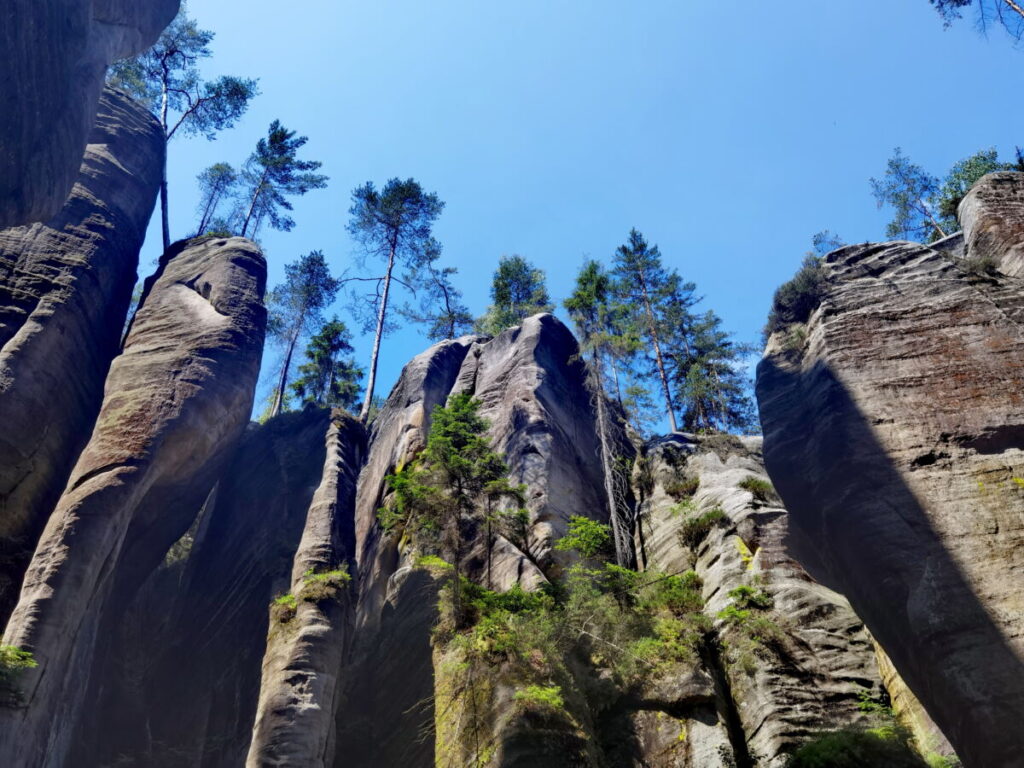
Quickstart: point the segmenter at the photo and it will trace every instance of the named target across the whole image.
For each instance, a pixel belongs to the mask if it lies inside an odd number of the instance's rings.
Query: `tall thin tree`
[[[364,424],[368,420],[374,393],[381,343],[387,329],[390,294],[396,266],[403,265],[414,272],[429,264],[437,255],[437,245],[431,235],[433,225],[445,206],[435,193],[426,193],[418,182],[411,178],[404,180],[392,177],[379,192],[371,181],[353,190],[348,230],[361,244],[366,254],[382,259],[386,264],[384,274],[378,277],[360,278],[375,283],[377,290],[371,303],[375,311],[374,340],[365,395],[360,417]]]
[[[286,396],[292,360],[299,341],[323,323],[322,311],[334,300],[338,290],[338,281],[332,277],[322,251],[314,251],[285,266],[285,281],[271,292],[269,303],[271,317],[269,323],[274,337],[283,345],[283,355],[271,413],[271,417],[281,414]]]
[[[238,181],[238,174],[230,164],[221,162],[213,165],[201,172],[197,177],[200,189],[200,201],[196,209],[200,216],[196,232],[196,236],[205,234],[216,219],[217,212],[221,204],[230,197]]]
[[[678,431],[673,395],[662,349],[662,335],[659,329],[658,313],[670,279],[669,274],[662,265],[660,252],[657,246],[650,246],[639,231],[634,228],[630,232],[628,242],[617,249],[613,271],[616,292],[623,303],[634,308],[634,323],[651,344],[656,369],[663,393],[666,411],[672,432]]]
[[[610,331],[612,311],[611,301],[612,289],[611,278],[597,261],[587,260],[578,274],[574,293],[563,303],[577,329],[583,354],[589,355],[588,382],[597,411],[598,434],[608,515],[613,534],[616,562],[621,567],[629,567],[633,564],[632,551],[627,523],[620,514],[615,486],[615,464],[611,433],[611,421],[604,383],[608,349],[613,337]]]
[[[107,77],[112,84],[126,90],[149,107],[159,118],[165,142],[169,143],[179,132],[188,135],[202,135],[211,140],[223,129],[232,127],[245,112],[251,99],[258,93],[256,80],[224,75],[212,81],[204,81],[199,70],[199,61],[213,55],[210,46],[215,33],[201,28],[188,16],[183,3],[181,11],[151,48],[136,57],[115,63]],[[166,153],[160,188],[161,218],[163,243],[165,250],[171,242],[170,232]]]
[[[305,195],[309,190],[325,188],[329,177],[315,173],[323,164],[317,161],[300,160],[296,154],[309,140],[304,136],[296,137],[295,132],[287,130],[277,119],[269,127],[267,137],[259,139],[256,149],[243,166],[241,175],[243,190],[241,199],[242,209],[238,214],[241,224],[239,235],[256,239],[264,222],[268,220],[273,230],[290,231],[296,222],[283,212],[294,210],[288,197]]]

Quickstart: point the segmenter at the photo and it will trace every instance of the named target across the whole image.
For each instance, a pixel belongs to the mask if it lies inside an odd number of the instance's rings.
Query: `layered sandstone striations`
[[[870,638],[846,599],[815,582],[785,551],[788,518],[765,475],[760,438],[723,435],[698,437],[677,435],[651,442],[637,480],[643,494],[637,525],[638,556],[645,569],[672,573],[693,568],[703,581],[705,613],[716,627],[710,645],[713,667],[721,677],[726,702],[719,702],[720,712],[734,711],[742,744],[734,744],[741,761],[754,761],[765,768],[782,768],[790,752],[818,731],[873,724],[859,709],[862,699],[880,700],[882,689]],[[752,589],[765,607],[744,607],[736,589]],[[732,605],[751,614],[743,621],[722,619]]]
[[[445,404],[450,393],[469,392],[482,402],[480,414],[490,422],[489,436],[496,451],[504,455],[514,481],[528,484],[530,519],[525,542],[513,543],[498,535],[491,543],[492,580],[496,587],[507,588],[516,583],[532,588],[544,581],[543,569],[557,565],[550,549],[572,515],[606,517],[601,464],[595,427],[595,411],[585,385],[585,372],[576,342],[569,330],[551,315],[537,315],[494,338],[470,337],[441,343],[414,359],[405,370],[373,426],[367,464],[360,477],[356,509],[357,550],[359,554],[360,596],[357,640],[344,703],[339,715],[339,753],[363,765],[432,765],[434,747],[416,735],[432,725],[434,689],[430,637],[436,619],[437,586],[433,578],[410,560],[409,553],[394,537],[382,537],[374,518],[385,497],[385,474],[413,459],[425,443],[433,406]],[[487,543],[482,535],[467,544],[469,573],[480,579],[487,560]],[[390,679],[405,681],[403,685],[387,685]],[[385,739],[381,729],[385,726],[393,738]]]
[[[158,123],[148,112],[120,92],[105,90],[75,187],[60,213],[43,223],[0,231],[0,590],[0,624],[8,617],[33,547],[90,432],[103,396],[103,383],[112,358],[117,354],[136,274],[139,253],[159,185],[164,147]]]
[[[343,412],[335,412],[326,437],[326,455],[322,477],[307,514],[304,529],[293,562],[289,590],[275,601],[271,614],[266,653],[263,660],[259,701],[247,764],[253,768],[271,765],[334,766],[335,726],[340,671],[351,643],[353,619],[350,582],[354,564],[354,513],[356,482],[364,457],[365,434],[361,423]]]
[[[908,685],[969,767],[1006,768],[1020,764],[1019,724],[1024,718],[1024,433],[1024,287],[1012,263],[1021,246],[1020,222],[1005,203],[1020,186],[1020,175],[999,174],[983,181],[964,203],[966,260],[947,251],[906,243],[845,247],[825,258],[826,290],[804,331],[775,333],[759,368],[757,385],[767,467],[789,511],[795,551],[816,577],[844,593]],[[971,257],[989,256],[994,270]]]
[[[4,634],[4,643],[33,651],[39,665],[23,677],[24,708],[0,712],[0,744],[11,766],[61,765],[82,700],[99,632],[110,617],[130,602],[140,586],[190,526],[234,449],[251,411],[266,322],[263,300],[267,267],[261,253],[251,242],[237,238],[182,242],[163,255],[157,274],[149,279],[120,356],[112,363],[97,424],[45,529],[24,580],[20,599]]]
[[[97,106],[108,64],[140,52],[153,43],[178,11],[179,0],[12,0],[0,6],[0,50],[4,51],[5,73],[0,84],[0,228],[49,220],[58,214],[73,187],[97,113]]]

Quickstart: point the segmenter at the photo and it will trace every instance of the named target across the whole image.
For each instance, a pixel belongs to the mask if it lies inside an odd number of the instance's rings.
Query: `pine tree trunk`
[[[266,181],[267,169],[265,168],[255,189],[248,208],[240,234],[241,237],[246,237],[249,225],[259,198],[263,190],[263,187]]]
[[[594,370],[590,373],[594,381],[594,395],[597,403],[598,417],[598,429],[605,491],[607,500],[609,519],[612,529],[615,548],[616,564],[621,567],[627,567],[631,557],[627,559],[626,542],[618,512],[615,498],[611,452],[608,436],[608,418],[602,377],[602,359],[599,351],[595,350],[594,357]]]
[[[160,193],[161,215],[163,247],[164,251],[168,249],[170,244],[169,221],[168,188],[167,176],[168,124],[167,120],[169,104],[169,99],[166,78],[162,86],[161,109],[161,122],[164,140],[164,155],[161,170]]]
[[[645,275],[640,274],[645,308],[648,319],[650,334],[655,353],[656,362],[666,402],[666,409],[669,419],[671,429],[673,433],[678,431],[676,418],[673,406],[670,387],[665,367],[654,315],[646,282]]]
[[[301,325],[297,325],[296,330],[289,342],[280,377],[274,404],[271,413],[272,418],[277,416],[281,413],[283,406],[284,394],[287,384],[288,375],[291,361],[298,338]]]
[[[360,414],[360,420],[363,424],[367,423],[372,402],[376,377],[380,347],[384,329],[391,279],[396,257],[396,244],[393,240],[390,249],[387,269],[384,279],[384,283],[377,323],[366,392],[363,405]]]

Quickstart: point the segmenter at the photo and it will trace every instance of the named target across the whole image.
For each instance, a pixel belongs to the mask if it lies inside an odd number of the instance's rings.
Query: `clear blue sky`
[[[895,145],[936,175],[977,149],[995,146],[1008,157],[1024,140],[1023,53],[999,33],[983,39],[968,21],[946,31],[926,0],[792,0],[735,4],[678,0],[518,0],[514,2],[391,0],[299,0],[295,2],[190,0],[190,14],[217,35],[207,73],[259,77],[262,94],[239,125],[213,141],[177,138],[170,147],[171,236],[182,237],[195,225],[196,173],[216,161],[240,165],[275,117],[310,139],[303,156],[323,161],[331,185],[295,201],[295,230],[262,233],[273,285],[282,278],[284,262],[321,248],[338,273],[351,266],[356,247],[345,232],[351,189],[364,181],[413,176],[448,203],[436,230],[473,314],[484,311],[492,272],[500,255],[519,252],[546,270],[552,297],[565,298],[584,255],[608,259],[634,225],[659,246],[668,264],[694,282],[739,340],[756,341],[775,288],[793,274],[816,231],[828,228],[850,241],[881,239],[885,218],[869,194],[868,177],[880,174]],[[418,332],[404,330],[384,340],[379,393],[386,394],[404,363],[428,344]],[[160,238],[154,219],[143,255],[143,274],[152,270]],[[356,352],[366,362],[371,339],[359,338]]]

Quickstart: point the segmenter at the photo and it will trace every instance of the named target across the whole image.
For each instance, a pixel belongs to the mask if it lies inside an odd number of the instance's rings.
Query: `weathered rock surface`
[[[173,545],[188,529],[226,464],[250,414],[267,318],[262,302],[267,269],[261,252],[249,241],[234,238],[202,240],[179,244],[164,255],[156,275],[149,279],[122,353],[111,365],[104,402],[93,432],[46,527],[26,575],[19,601],[4,634],[4,643],[33,651],[39,666],[23,675],[25,707],[0,713],[0,748],[12,766],[61,765],[83,696],[99,630],[109,613],[128,603]]]
[[[825,261],[827,289],[820,307],[811,315],[801,346],[775,334],[759,367],[757,387],[767,467],[789,511],[794,551],[815,577],[846,595],[900,674],[969,767],[997,768],[1020,765],[1020,725],[1024,717],[1024,474],[1024,283],[1014,276],[972,274],[950,253],[908,243],[850,246],[830,254]],[[966,204],[966,249],[1012,248],[1017,236],[1003,228],[1000,212],[984,210],[990,191],[1020,182],[1000,174],[983,184]],[[995,253],[1000,268],[1013,273],[1007,253]]]
[[[871,724],[858,709],[861,693],[876,699],[882,691],[873,648],[865,628],[843,597],[812,581],[803,568],[786,553],[787,516],[770,490],[756,494],[740,486],[752,479],[768,486],[761,455],[761,439],[728,436],[688,437],[677,435],[652,442],[645,457],[647,497],[643,501],[637,527],[639,558],[644,567],[674,574],[692,567],[704,581],[705,613],[714,620],[722,643],[716,662],[731,702],[719,702],[720,711],[733,705],[744,741],[742,760],[753,760],[765,768],[784,767],[788,754],[817,731]],[[774,605],[768,610],[754,612],[755,617],[773,624],[775,637],[768,642],[751,643],[748,627],[730,625],[718,615],[735,601],[728,593],[741,586],[767,593]],[[677,500],[666,491],[687,480],[699,482],[692,498]],[[705,534],[682,535],[702,515],[718,512]]]
[[[103,384],[111,361],[117,353],[136,276],[139,254],[159,184],[164,148],[158,123],[148,112],[121,93],[105,90],[75,187],[61,211],[45,223],[0,231],[0,590],[0,626],[8,617],[34,545],[66,482],[77,455],[85,445],[103,397]]]
[[[9,0],[0,9],[0,50],[4,50],[4,77],[0,79],[0,228],[51,220],[62,208],[78,175],[87,141],[93,126],[107,65],[118,59],[135,55],[153,43],[178,11],[179,0]]]
[[[385,496],[385,474],[413,459],[425,443],[432,407],[444,404],[451,393],[470,392],[483,403],[479,413],[490,422],[489,436],[496,451],[504,455],[513,481],[529,485],[530,531],[525,549],[497,535],[493,546],[492,578],[496,589],[518,583],[533,587],[545,579],[541,569],[555,564],[551,548],[554,540],[565,531],[570,515],[607,518],[593,404],[585,386],[585,372],[573,334],[551,315],[538,315],[492,339],[469,337],[439,344],[414,359],[404,371],[372,429],[368,462],[360,477],[356,508],[357,550],[360,554],[360,603],[358,609],[358,637],[339,727],[339,754],[361,765],[433,765],[433,746],[415,735],[432,724],[434,686],[429,635],[436,621],[437,584],[421,569],[417,569],[393,537],[381,538],[374,518]],[[466,565],[471,576],[482,578],[486,557],[486,541],[473,541]],[[382,686],[381,679],[404,679],[405,686]],[[398,655],[395,643],[400,636],[409,649]]]
[[[425,728],[428,734],[433,720],[432,698],[433,686],[430,635],[436,620],[437,591],[433,580],[404,563],[394,538],[382,538],[375,516],[384,499],[386,474],[409,462],[424,447],[434,406],[445,403],[474,338],[468,337],[437,344],[408,363],[372,426],[366,463],[359,477],[355,513],[356,546],[359,588],[356,637],[349,662],[343,673],[344,685],[337,716],[337,768],[355,764],[370,768],[397,765],[430,767],[434,764],[432,739],[421,737]]]
[[[1001,172],[988,175],[978,182],[966,195],[960,206],[958,214],[964,230],[966,257],[977,262],[989,262],[1002,274],[1013,277],[1024,277],[1024,173]]]
[[[83,768],[98,768],[123,762],[157,768],[241,768],[249,750],[261,684],[261,664],[266,646],[268,607],[275,596],[288,592],[292,560],[301,537],[311,500],[321,480],[330,415],[326,409],[308,409],[248,427],[233,459],[190,531],[171,548],[160,567],[148,578],[131,604],[112,623],[106,650],[94,666],[88,700],[96,703],[79,721],[73,751]]]
[[[321,482],[313,498],[292,568],[290,594],[295,598],[294,605],[278,604],[272,612],[265,656],[262,665],[260,698],[247,763],[252,768],[263,766],[304,766],[329,768],[334,765],[336,699],[341,689],[338,677],[352,640],[353,614],[349,583],[354,564],[354,517],[356,482],[364,456],[365,434],[361,423],[342,412],[336,412],[326,436],[326,458]]]

